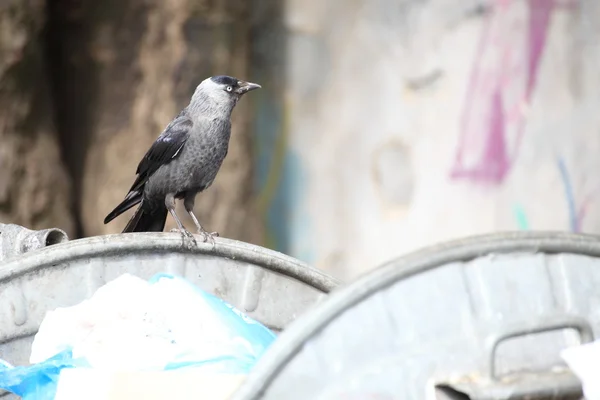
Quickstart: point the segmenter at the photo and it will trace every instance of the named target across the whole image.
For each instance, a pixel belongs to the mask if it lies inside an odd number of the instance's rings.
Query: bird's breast
[[[185,163],[188,167],[188,175],[192,186],[204,186],[213,180],[221,165],[227,153],[228,145],[228,141],[220,140],[216,140],[213,138],[204,138],[200,140],[193,140],[186,154],[182,154],[186,159]]]

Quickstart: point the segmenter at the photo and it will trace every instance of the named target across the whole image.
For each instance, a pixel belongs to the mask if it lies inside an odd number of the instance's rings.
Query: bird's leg
[[[186,237],[195,245],[196,241],[194,237],[184,226],[181,221],[178,217],[175,211],[175,199],[174,194],[170,193],[165,196],[165,205],[167,209],[174,219],[178,226],[180,233],[183,235],[184,241]]]
[[[198,220],[193,211],[194,206],[195,202],[195,195],[187,195],[184,199],[184,206],[186,210],[192,219],[197,229],[199,234],[203,235],[205,243],[208,239],[215,246],[214,236],[219,236],[218,232],[207,232],[200,224]]]

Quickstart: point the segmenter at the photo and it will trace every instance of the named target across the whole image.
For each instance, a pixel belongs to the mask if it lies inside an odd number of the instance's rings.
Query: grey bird
[[[184,226],[175,211],[175,199],[183,199],[185,209],[193,220],[199,234],[203,235],[204,241],[210,240],[214,245],[214,236],[218,236],[217,232],[208,233],[200,224],[193,211],[196,195],[211,186],[227,154],[231,130],[231,114],[238,101],[245,93],[261,87],[257,84],[240,80],[234,77],[221,75],[207,78],[198,85],[189,104],[166,127],[144,156],[136,170],[137,177],[123,200],[104,220],[105,225],[130,208],[139,204],[138,208],[122,232],[142,232],[163,231],[168,213],[172,215],[181,234],[195,242],[193,236]]]

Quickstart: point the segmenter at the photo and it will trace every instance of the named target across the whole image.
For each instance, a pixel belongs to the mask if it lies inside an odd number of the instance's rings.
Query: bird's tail
[[[108,223],[121,214],[142,201],[142,194],[137,192],[132,192],[118,205],[116,206],[114,210],[107,215],[104,220],[104,224]]]
[[[123,231],[123,233],[130,232],[163,232],[168,212],[164,206],[157,209],[149,210],[144,208],[142,203],[133,216],[129,221]]]

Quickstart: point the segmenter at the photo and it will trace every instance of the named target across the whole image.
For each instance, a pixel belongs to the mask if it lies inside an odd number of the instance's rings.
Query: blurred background
[[[104,226],[102,219],[123,198],[133,180],[137,163],[166,125],[188,101],[197,84],[210,75],[227,74],[260,83],[264,88],[245,97],[236,108],[230,152],[212,188],[197,197],[196,210],[203,225],[226,236],[283,251],[346,281],[387,260],[426,245],[471,234],[503,230],[559,230],[594,233],[600,232],[598,199],[600,159],[600,2],[593,0],[0,0],[0,220],[33,228],[61,227],[73,238],[121,232],[131,212]]]

